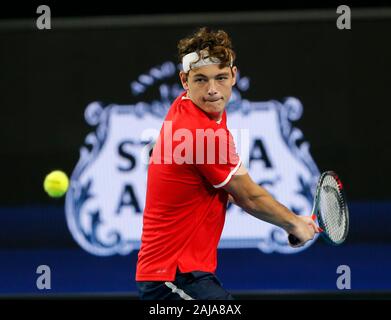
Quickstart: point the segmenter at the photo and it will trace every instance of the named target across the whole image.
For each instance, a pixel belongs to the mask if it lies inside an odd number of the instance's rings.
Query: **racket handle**
[[[288,239],[289,243],[293,245],[298,245],[296,244],[300,243],[300,241],[297,237],[291,234],[289,234]],[[311,216],[312,220],[315,221],[316,221],[317,218],[315,213],[314,212]],[[318,231],[321,232],[323,232],[323,228],[322,230],[319,226],[318,229]]]
[[[294,245],[298,245],[296,244],[300,243],[300,240],[295,236],[291,234],[289,234],[288,239],[290,244]]]

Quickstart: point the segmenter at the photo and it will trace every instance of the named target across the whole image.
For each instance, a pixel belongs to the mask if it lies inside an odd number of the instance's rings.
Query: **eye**
[[[197,78],[196,80],[195,78],[195,82],[200,82],[198,83],[205,82],[205,79],[201,78]]]
[[[217,77],[218,82],[219,81],[223,81],[228,79],[228,77],[226,76],[219,76],[221,77]]]

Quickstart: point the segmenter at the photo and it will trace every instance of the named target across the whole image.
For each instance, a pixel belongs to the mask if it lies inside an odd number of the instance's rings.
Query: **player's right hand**
[[[307,242],[313,239],[316,233],[320,232],[320,231],[318,227],[314,221],[308,216],[297,216],[298,219],[296,221],[294,226],[290,232],[288,232],[300,240],[300,242],[299,242],[294,245],[290,243],[291,248],[292,247],[299,247],[303,246]]]

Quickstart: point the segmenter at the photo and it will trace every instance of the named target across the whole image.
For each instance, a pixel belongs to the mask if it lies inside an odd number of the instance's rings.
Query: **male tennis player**
[[[310,217],[296,215],[274,199],[268,192],[251,179],[236,152],[232,136],[227,128],[225,107],[229,100],[235,82],[237,69],[234,65],[235,54],[232,48],[231,41],[226,32],[201,28],[193,35],[178,42],[179,56],[183,69],[179,74],[182,85],[185,90],[171,105],[152,153],[148,171],[147,193],[143,221],[142,241],[137,264],[136,279],[141,299],[165,300],[196,299],[233,299],[232,295],[225,290],[215,275],[217,263],[217,248],[223,228],[228,200],[236,204],[255,217],[280,227],[300,240],[296,246],[301,246],[314,237],[317,227]]]

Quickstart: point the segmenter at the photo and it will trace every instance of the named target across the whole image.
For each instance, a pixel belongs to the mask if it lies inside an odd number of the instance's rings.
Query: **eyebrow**
[[[220,73],[213,77],[228,76],[229,76],[229,73],[227,72],[223,72],[225,73]],[[209,78],[206,75],[199,73],[196,74],[192,77],[198,77]]]

